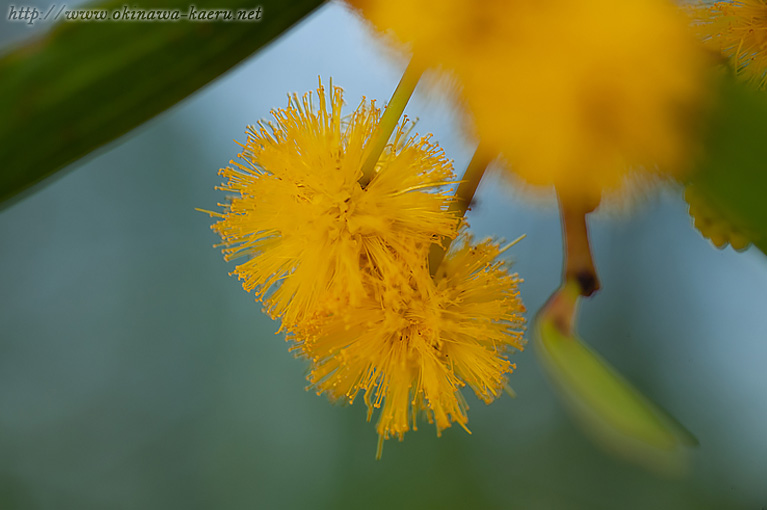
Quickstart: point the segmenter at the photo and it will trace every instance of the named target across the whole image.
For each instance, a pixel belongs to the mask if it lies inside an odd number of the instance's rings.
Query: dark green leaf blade
[[[705,197],[708,204],[724,219],[742,231],[747,233],[756,246],[767,254],[767,93],[753,89],[733,77],[728,77],[722,81],[719,103],[712,117],[709,132],[705,146],[705,157],[689,182]]]
[[[116,22],[61,22],[42,37],[16,49],[0,58],[0,204],[7,200],[102,145],[111,141],[183,99],[277,37],[321,4],[321,0],[262,0],[257,4],[236,0],[194,2],[195,9],[251,10],[261,4],[261,20],[256,22],[234,21]],[[141,3],[140,8],[188,11],[190,2],[178,0],[152,1]],[[111,12],[123,8],[124,0],[88,5]]]

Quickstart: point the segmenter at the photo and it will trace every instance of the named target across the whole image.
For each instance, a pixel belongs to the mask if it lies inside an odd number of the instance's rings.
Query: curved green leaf
[[[198,11],[205,9],[252,10],[261,5],[261,21],[219,21],[121,22],[115,21],[61,22],[41,37],[0,57],[0,192],[0,202],[4,201],[102,145],[118,137],[184,98],[278,36],[319,5],[322,0],[261,0],[256,4],[238,0],[205,0],[192,3]],[[183,0],[151,0],[141,4],[140,9],[177,9],[183,14],[190,10],[190,2]],[[126,3],[121,0],[86,6],[94,9],[121,10]]]
[[[655,469],[670,474],[677,474],[685,470],[687,447],[697,445],[697,440],[688,431],[669,415],[646,398],[603,359],[580,340],[576,335],[567,332],[568,327],[563,325],[560,314],[547,306],[539,316],[536,325],[537,335],[536,348],[544,367],[561,394],[568,407],[590,435],[608,449]],[[552,299],[569,299],[562,290]],[[575,309],[574,297],[571,310]]]
[[[709,205],[731,224],[748,233],[755,245],[767,254],[767,94],[763,91],[754,90],[731,76],[723,80],[718,106],[713,115],[705,148],[705,157],[690,182],[704,195]]]

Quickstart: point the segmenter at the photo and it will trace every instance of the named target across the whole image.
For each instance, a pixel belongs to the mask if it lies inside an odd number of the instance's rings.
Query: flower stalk
[[[470,206],[480,182],[484,174],[487,167],[493,158],[492,153],[485,146],[481,145],[477,147],[471,160],[457,189],[453,199],[448,208],[448,212],[455,215],[459,218],[463,217]],[[429,266],[432,276],[434,276],[451,245],[453,239],[445,237],[440,243],[432,244],[429,255]]]
[[[361,176],[359,183],[364,188],[369,184],[375,172],[376,165],[402,115],[407,104],[423,72],[423,68],[412,59],[406,69],[385,110],[371,139],[369,150],[361,167]]]
[[[564,243],[563,280],[567,282],[573,281],[578,283],[581,296],[590,296],[600,289],[600,284],[592,257],[586,221],[586,215],[595,209],[596,204],[583,201],[564,198],[560,193],[559,198]]]

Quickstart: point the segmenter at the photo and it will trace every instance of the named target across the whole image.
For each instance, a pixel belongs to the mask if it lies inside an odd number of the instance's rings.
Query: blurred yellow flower
[[[701,38],[716,51],[731,59],[735,71],[762,89],[767,87],[767,0],[742,0],[731,2],[717,2],[713,4],[698,4],[693,9],[695,25]]]
[[[409,2],[402,0],[350,0],[390,41],[398,41],[428,67],[437,67],[453,73],[479,139],[503,154],[513,171],[532,185],[556,186],[560,194],[596,204],[605,190],[620,189],[631,173],[678,176],[685,171],[694,146],[693,125],[706,97],[705,56],[676,6],[664,0],[549,0],[517,2],[494,0],[472,6],[456,0]]]
[[[508,274],[504,263],[495,259],[502,250],[489,240],[475,245],[464,235],[458,245],[444,260],[433,279],[425,262],[428,246],[420,250],[421,267],[411,271],[402,263],[367,273],[368,296],[357,305],[316,325],[315,329],[293,336],[296,350],[312,362],[309,380],[318,394],[325,393],[332,399],[351,401],[363,390],[369,420],[375,408],[381,408],[377,426],[379,437],[379,456],[383,440],[393,435],[401,439],[406,431],[416,428],[416,413],[424,410],[429,421],[435,423],[438,432],[456,422],[465,428],[467,421],[467,405],[459,390],[468,384],[482,401],[489,403],[499,396],[506,383],[506,376],[516,367],[505,357],[509,349],[523,349],[524,307],[519,296],[517,274]]]
[[[366,149],[379,121],[380,112],[373,103],[363,101],[348,118],[342,117],[342,89],[331,89],[329,100],[321,83],[316,98],[310,93],[300,98],[293,94],[287,108],[272,111],[273,119],[250,128],[239,161],[219,172],[228,181],[219,188],[234,194],[221,213],[210,213],[222,219],[211,227],[222,237],[226,260],[244,256],[250,258],[233,270],[247,291],[254,290],[270,315],[283,320],[282,327],[289,329],[319,312],[333,313],[332,307],[358,303],[365,295],[361,266],[367,264],[380,268],[408,262],[407,252],[415,246],[428,246],[443,236],[456,237],[457,218],[447,213],[446,185],[453,178],[452,167],[441,149],[427,138],[410,137],[407,121],[400,123],[378,162],[373,177],[363,189],[359,182]]]

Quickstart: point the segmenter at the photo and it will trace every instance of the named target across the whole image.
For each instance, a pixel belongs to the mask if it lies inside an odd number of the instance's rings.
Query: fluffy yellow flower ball
[[[401,263],[384,268],[366,268],[368,294],[359,304],[327,317],[324,322],[316,322],[307,330],[293,336],[298,352],[312,361],[309,379],[318,394],[325,393],[332,399],[352,402],[361,390],[371,418],[374,409],[381,408],[377,428],[379,439],[379,457],[382,441],[395,434],[401,441],[405,432],[416,427],[416,414],[423,411],[430,422],[435,423],[438,432],[456,422],[465,428],[468,420],[466,403],[459,390],[467,384],[482,401],[489,403],[500,395],[514,366],[507,358],[510,351],[523,349],[524,307],[519,295],[517,274],[508,274],[505,262],[496,259],[503,250],[490,240],[475,244],[465,235],[442,262],[433,279],[426,264],[427,246],[420,250],[422,266],[414,270]]]
[[[740,0],[733,2],[717,2],[713,4],[697,4],[692,10],[699,36],[703,39],[706,45],[730,59],[736,72],[750,82],[760,88],[767,88],[767,0]]]
[[[452,166],[441,149],[426,137],[410,136],[406,121],[401,123],[378,161],[369,184],[361,185],[361,167],[380,118],[380,110],[364,100],[350,116],[342,116],[342,89],[335,87],[328,96],[321,84],[316,95],[291,96],[289,107],[272,111],[273,119],[251,127],[239,161],[219,172],[227,181],[219,188],[232,194],[231,200],[223,205],[223,213],[209,213],[221,219],[211,227],[222,237],[226,260],[247,257],[234,271],[247,291],[255,290],[272,317],[282,319],[284,328],[290,329],[320,313],[327,313],[331,305],[340,307],[360,301],[365,295],[361,266],[387,267],[401,263],[420,264],[412,255],[413,246],[427,246],[443,237],[454,238],[457,233],[457,217],[448,213],[447,185],[453,180]]]

